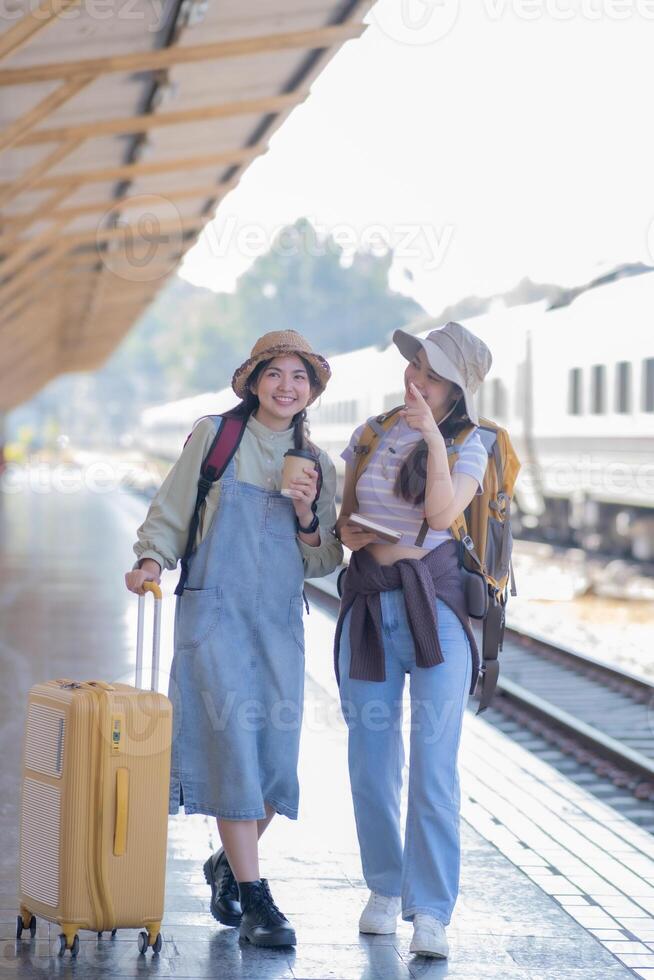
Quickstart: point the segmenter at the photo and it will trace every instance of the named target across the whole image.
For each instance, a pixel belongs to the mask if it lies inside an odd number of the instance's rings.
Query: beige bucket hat
[[[293,330],[269,332],[258,339],[251,351],[251,355],[235,372],[232,379],[232,387],[237,396],[243,400],[247,392],[247,382],[255,367],[262,361],[290,354],[296,354],[304,358],[314,367],[319,383],[319,390],[314,392],[308,403],[315,401],[324,390],[331,376],[331,370],[326,359],[313,351],[308,341],[300,334]]]
[[[431,368],[442,377],[457,384],[462,389],[468,416],[475,425],[480,424],[474,397],[492,364],[492,355],[486,344],[466,328],[457,322],[451,321],[444,325],[433,330],[423,339],[399,329],[394,332],[393,340],[403,356],[408,360],[412,359],[420,349],[424,350]]]

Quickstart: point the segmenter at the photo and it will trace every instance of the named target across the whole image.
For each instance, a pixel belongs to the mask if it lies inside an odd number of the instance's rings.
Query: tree
[[[424,312],[414,301],[389,289],[388,276],[393,257],[392,252],[376,255],[369,251],[356,252],[350,263],[331,235],[321,237],[307,219],[300,219],[280,232],[269,251],[256,259],[238,281],[234,294],[218,293],[194,287],[178,278],[165,288],[115,356],[115,363],[122,360],[122,372],[149,360],[147,375],[160,396],[164,389],[170,398],[220,388],[228,384],[235,366],[246,358],[257,337],[270,331],[293,328],[306,335],[313,345],[328,355],[387,340],[391,331]]]
[[[62,420],[72,412],[71,427],[116,436],[133,428],[135,417],[143,407],[227,386],[236,366],[246,359],[257,337],[270,331],[294,328],[306,336],[315,348],[328,356],[371,344],[387,342],[391,331],[425,312],[412,300],[389,289],[388,278],[394,254],[359,251],[350,260],[331,235],[320,236],[307,219],[301,219],[281,231],[269,251],[256,259],[238,281],[235,293],[216,293],[176,277],[166,285],[104,366],[92,375],[71,375],[53,381],[36,400],[35,405],[44,397],[60,403]]]

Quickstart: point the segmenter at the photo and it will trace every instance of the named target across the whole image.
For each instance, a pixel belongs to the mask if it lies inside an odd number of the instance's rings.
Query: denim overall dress
[[[222,477],[218,507],[208,533],[190,559],[186,588],[176,601],[173,658],[168,692],[174,707],[170,813],[176,813],[182,803],[187,814],[200,813],[228,819],[260,819],[265,816],[264,801],[289,818],[297,818],[299,791],[297,768],[304,691],[303,562],[296,538],[295,512],[290,499],[236,479],[233,459]]]

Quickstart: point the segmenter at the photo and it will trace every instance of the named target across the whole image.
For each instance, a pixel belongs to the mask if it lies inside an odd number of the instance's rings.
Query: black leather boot
[[[204,866],[204,872],[207,883],[211,886],[212,894],[210,906],[211,912],[215,919],[224,925],[233,926],[239,925],[242,913],[239,897],[238,886],[231,869],[224,850],[220,849],[208,859]]]
[[[242,917],[240,927],[240,939],[257,946],[275,947],[296,945],[295,931],[287,919],[275,905],[266,879],[259,879],[258,881],[238,883],[242,910]]]

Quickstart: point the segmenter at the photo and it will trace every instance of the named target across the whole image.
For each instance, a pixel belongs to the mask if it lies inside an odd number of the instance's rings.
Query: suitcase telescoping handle
[[[154,599],[154,615],[153,638],[151,684],[150,689],[155,692],[159,669],[160,634],[161,626],[161,609],[162,591],[156,583],[151,581],[147,581],[142,584],[145,590],[153,593]],[[139,595],[138,600],[136,669],[136,688],[141,689],[143,685],[143,639],[145,595]]]

